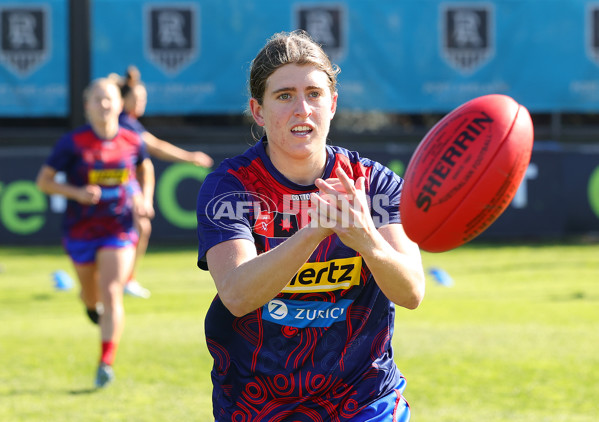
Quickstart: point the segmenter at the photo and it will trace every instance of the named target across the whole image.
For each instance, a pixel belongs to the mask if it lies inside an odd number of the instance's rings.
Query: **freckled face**
[[[267,80],[263,103],[260,105],[254,97],[250,101],[250,108],[257,124],[264,127],[268,140],[269,155],[273,158],[278,157],[282,158],[307,159],[314,157],[322,159],[331,120],[334,116],[337,104],[337,93],[331,93],[328,76],[322,71],[311,65],[304,65],[288,64],[277,69]]]

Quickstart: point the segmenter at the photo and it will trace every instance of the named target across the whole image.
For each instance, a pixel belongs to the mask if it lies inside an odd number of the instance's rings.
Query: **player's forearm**
[[[425,280],[419,253],[415,250],[408,253],[399,252],[388,243],[381,234],[376,234],[373,243],[363,250],[362,256],[377,283],[385,295],[397,305],[410,309],[414,309],[419,306],[424,296]]]
[[[269,251],[243,262],[216,283],[220,298],[228,309],[236,316],[242,316],[257,309],[267,303],[280,293],[301,267],[309,258],[323,238],[322,231],[306,227],[299,231],[282,244]]]
[[[145,159],[142,163],[138,168],[137,173],[138,181],[139,181],[142,193],[145,198],[152,198],[154,193],[155,185],[155,176],[154,167],[152,163],[149,159]]]
[[[180,161],[187,162],[185,161],[190,161],[190,156],[189,152],[182,149],[171,144],[163,143],[163,146],[154,150],[154,153],[150,152],[150,154],[156,157],[165,161],[171,161],[175,162]]]
[[[76,186],[65,183],[56,182],[54,179],[56,172],[47,166],[43,166],[38,175],[36,181],[37,186],[40,191],[48,195],[61,195],[70,199],[76,199],[81,188]]]
[[[152,180],[147,180],[143,183],[141,187],[144,198],[153,198],[154,193],[155,189],[155,184],[153,175],[153,173],[151,177],[147,178]]]
[[[77,200],[80,188],[69,184],[56,182],[54,181],[46,180],[37,183],[38,188],[44,193],[48,195],[60,195],[70,199]]]
[[[190,161],[192,158],[191,153],[170,143],[160,139],[149,133],[145,132],[143,135],[143,139],[150,155],[165,161]]]

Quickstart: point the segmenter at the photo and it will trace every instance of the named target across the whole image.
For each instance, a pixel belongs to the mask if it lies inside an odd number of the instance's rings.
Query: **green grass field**
[[[409,382],[406,393],[415,422],[539,422],[544,421],[595,422],[599,415],[599,244],[492,245],[474,244],[441,254],[423,253],[425,268],[440,267],[452,275],[454,287],[444,287],[428,277],[426,299],[416,311],[398,309],[394,341],[397,363]],[[99,350],[98,330],[85,318],[76,287],[68,291],[54,290],[51,272],[62,269],[74,277],[72,267],[60,248],[0,248],[0,421],[210,421],[210,358],[204,341],[203,318],[215,291],[209,275],[195,268],[195,247],[177,249],[152,247],[139,269],[141,283],[153,291],[149,301],[126,297],[127,324],[115,365],[117,381],[104,391],[91,389]]]

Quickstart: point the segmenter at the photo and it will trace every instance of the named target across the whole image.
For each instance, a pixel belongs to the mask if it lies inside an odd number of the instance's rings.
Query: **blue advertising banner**
[[[341,68],[339,109],[416,113],[446,112],[477,96],[495,93],[510,95],[534,112],[599,110],[599,3],[581,0],[475,1],[411,0],[350,0],[331,2],[261,0],[185,1],[97,0],[93,2],[92,72],[96,78],[112,72],[122,73],[130,63],[139,66],[149,91],[148,114],[241,113],[246,107],[246,83],[250,61],[271,34],[282,30],[305,29],[318,41]]]
[[[91,77],[123,72],[131,64],[137,65],[147,86],[149,97],[147,115],[210,114],[242,113],[246,108],[248,71],[251,60],[270,35],[281,30],[307,29],[341,68],[339,109],[406,113],[446,112],[477,96],[493,93],[510,95],[533,112],[599,112],[599,1],[573,0],[493,0],[478,1],[456,0],[343,0],[332,2],[301,0],[284,2],[276,0],[155,0],[91,0]],[[0,0],[0,117],[65,117],[68,113],[69,69],[68,0]]]
[[[597,13],[599,5],[581,0],[509,1],[455,1],[423,0],[406,2],[402,37],[404,49],[400,51],[397,64],[400,77],[397,87],[399,110],[446,111],[474,97],[491,93],[501,93],[511,96],[534,112],[598,110],[599,102],[599,57],[595,49],[599,48],[599,22]]]
[[[0,117],[29,117],[48,116],[65,117],[68,112],[68,35],[67,0],[23,0],[15,1],[0,0]]]
[[[239,113],[243,111],[245,100],[245,72],[262,34],[252,36],[250,28],[260,26],[251,16],[257,15],[255,2],[239,1],[156,1],[95,0],[92,9],[92,77],[100,77],[114,72],[122,75],[130,64],[137,66],[148,91],[147,115],[158,114],[168,115],[202,113]],[[276,14],[277,6],[273,2],[274,11],[270,10],[267,14]]]

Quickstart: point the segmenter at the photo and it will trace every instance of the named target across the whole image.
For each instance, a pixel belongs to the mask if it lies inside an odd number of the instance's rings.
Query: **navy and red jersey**
[[[84,205],[69,198],[63,221],[63,235],[72,239],[83,240],[95,239],[109,236],[120,235],[133,229],[132,197],[135,192],[139,192],[139,184],[136,178],[136,168],[148,155],[144,145],[137,133],[120,127],[117,135],[111,139],[103,139],[97,136],[90,125],[85,125],[63,136],[56,144],[45,164],[57,171],[65,173],[67,183],[77,186],[92,184],[100,185],[102,192],[100,203],[92,205]]]
[[[404,380],[394,361],[391,343],[395,312],[393,303],[382,293],[360,255],[343,244],[335,234],[322,241],[309,259],[276,297],[260,308],[242,317],[234,317],[216,295],[207,313],[205,327],[208,348],[214,359],[212,374],[214,415],[217,421],[280,421],[293,414],[293,421],[348,421],[367,405],[389,393]],[[258,253],[267,251],[283,242],[308,222],[306,211],[310,204],[310,192],[319,192],[315,185],[303,186],[289,181],[274,167],[265,151],[265,138],[243,154],[225,161],[205,179],[199,194],[197,208],[199,245],[198,266],[207,270],[205,253],[218,243],[233,239],[247,239],[255,243]],[[354,180],[361,175],[366,178],[373,219],[378,227],[391,223],[399,223],[399,200],[403,181],[388,168],[340,147],[326,146],[327,162],[324,178],[336,177],[336,172],[340,167]]]
[[[123,111],[119,116],[119,125],[124,128],[141,134],[147,130],[145,128],[138,119],[135,118]]]

